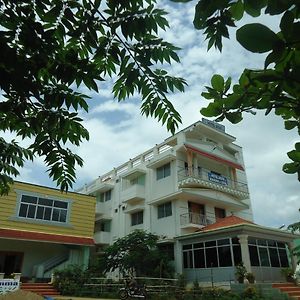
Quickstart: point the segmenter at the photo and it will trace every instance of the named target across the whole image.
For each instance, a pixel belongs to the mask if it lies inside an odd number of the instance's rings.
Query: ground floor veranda
[[[25,281],[35,279],[50,278],[55,268],[56,269],[61,269],[74,264],[79,265],[85,268],[88,266],[90,250],[90,246],[92,245],[92,241],[83,239],[78,240],[73,237],[68,237],[42,234],[29,238],[24,234],[22,239],[14,237],[0,237],[0,276],[9,277],[14,273],[21,273],[21,280]]]
[[[286,231],[279,230],[251,224],[239,224],[237,225],[199,232],[178,237],[175,242],[174,247],[176,272],[184,274],[188,281],[198,281],[204,283],[211,284],[211,282],[231,282],[236,281],[236,266],[242,262],[248,271],[254,274],[256,282],[278,282],[286,280],[282,274],[281,269],[289,267],[296,268],[296,258],[290,255],[290,251],[294,246],[293,242],[298,236]]]

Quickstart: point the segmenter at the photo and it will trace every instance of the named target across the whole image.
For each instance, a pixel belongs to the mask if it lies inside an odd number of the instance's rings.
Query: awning
[[[73,236],[53,234],[44,233],[19,230],[7,229],[0,228],[0,238],[4,238],[17,240],[32,241],[37,241],[55,243],[57,243],[79,245],[93,246],[94,242],[93,238],[85,237]]]
[[[234,168],[244,171],[244,169],[242,165],[236,163],[220,157],[215,155],[211,153],[208,153],[204,151],[189,145],[185,144],[185,148],[201,155],[208,158],[219,162],[227,165]]]

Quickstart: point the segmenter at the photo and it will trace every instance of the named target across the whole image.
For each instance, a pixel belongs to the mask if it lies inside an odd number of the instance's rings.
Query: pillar
[[[293,266],[291,266],[294,272],[295,272],[297,265],[297,257],[291,253],[293,253],[293,251],[294,247],[295,249],[295,245],[293,241],[292,241],[288,243],[288,247],[291,254],[291,265]]]
[[[248,235],[247,235],[244,234],[236,236],[238,237],[241,248],[241,252],[242,260],[247,271],[247,272],[251,272],[251,265],[249,252],[248,241]]]
[[[192,168],[193,162],[193,155],[192,151],[188,150],[187,151],[187,156],[188,172],[188,176],[192,176],[193,172]]]
[[[177,239],[174,244],[174,248],[175,266],[175,273],[182,274],[183,270],[182,252],[182,248],[180,243]]]
[[[85,248],[84,246],[82,250],[83,252],[83,268],[86,269],[88,268],[89,262],[90,251],[89,247],[85,246]]]

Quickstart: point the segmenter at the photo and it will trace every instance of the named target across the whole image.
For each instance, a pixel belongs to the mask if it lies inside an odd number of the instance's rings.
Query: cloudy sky
[[[227,132],[237,138],[237,143],[243,147],[248,181],[253,207],[255,223],[277,227],[299,220],[300,194],[300,185],[295,176],[284,174],[281,170],[283,163],[289,161],[285,153],[292,148],[298,138],[296,133],[284,130],[282,120],[271,114],[266,117],[259,112],[256,116],[246,115],[240,124],[234,125],[224,122]],[[152,119],[147,119],[140,115],[138,99],[132,99],[122,103],[117,103],[113,98],[110,91],[112,83],[108,82],[100,87],[100,94],[87,92],[92,96],[90,112],[84,116],[84,124],[90,133],[90,141],[83,144],[76,151],[85,161],[84,167],[78,170],[78,180],[75,185],[75,189],[90,181],[162,141],[170,135],[165,128]],[[159,4],[169,12],[170,30],[162,34],[165,39],[182,48],[179,54],[182,62],[169,68],[171,73],[185,78],[189,84],[185,93],[175,94],[169,97],[181,115],[183,121],[181,129],[203,118],[198,111],[209,103],[200,96],[205,86],[209,84],[211,76],[216,73],[232,77],[235,81],[244,68],[254,68],[262,65],[264,57],[260,55],[253,55],[242,49],[234,40],[234,29],[231,33],[233,38],[224,42],[224,48],[221,54],[214,50],[206,51],[207,45],[200,31],[196,31],[192,25],[195,2],[184,4],[173,4],[167,0]],[[28,163],[21,173],[19,180],[51,186],[55,186],[47,177],[41,159],[36,159],[34,164]],[[262,21],[275,28],[279,20],[265,19]],[[246,21],[257,22],[248,18]]]

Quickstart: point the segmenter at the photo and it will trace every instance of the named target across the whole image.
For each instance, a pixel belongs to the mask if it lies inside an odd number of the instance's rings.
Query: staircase
[[[271,287],[279,289],[281,292],[287,294],[291,299],[296,300],[300,300],[300,287],[295,285],[296,284],[290,283],[275,283],[271,285],[273,286]]]
[[[21,289],[25,291],[30,291],[34,293],[38,294],[42,296],[57,296],[61,294],[50,284],[46,283],[22,283],[21,285]]]

